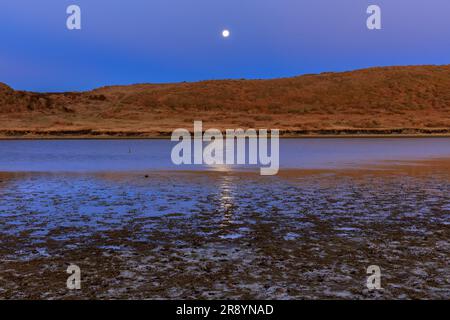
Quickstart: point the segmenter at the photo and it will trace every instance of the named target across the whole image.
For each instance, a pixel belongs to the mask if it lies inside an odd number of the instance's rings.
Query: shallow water
[[[228,171],[173,171],[151,170],[165,160],[162,150],[170,150],[168,141],[41,141],[43,145],[33,141],[1,142],[0,171],[25,171],[0,174],[0,298],[255,298],[259,299],[340,298],[384,299],[389,298],[450,298],[450,172],[448,163],[423,162],[397,166],[418,159],[445,158],[449,149],[449,139],[313,139],[309,140],[283,140],[282,152],[291,156],[285,163],[294,162],[294,168],[320,168],[324,170],[286,170],[275,176],[263,177],[254,172]],[[83,290],[74,292],[66,289],[66,269],[69,263],[79,264],[83,275]],[[383,291],[371,292],[365,286],[367,266],[374,264],[381,266]],[[388,167],[366,167],[372,163],[384,163],[387,159]],[[157,152],[151,153],[151,145],[156,145]],[[145,161],[146,154],[151,156],[150,164]]]
[[[34,171],[44,172],[123,171],[160,170],[167,169],[196,170],[215,169],[211,167],[182,165],[178,166],[173,165],[170,157],[172,147],[177,143],[167,140],[33,140],[31,141],[0,141],[0,171],[16,172],[21,171],[27,172]],[[450,138],[388,138],[384,139],[368,138],[353,139],[343,138],[331,139],[280,139],[280,167],[285,168],[335,168],[366,165],[382,161],[389,161],[414,160],[445,157],[450,157]],[[234,166],[239,169],[243,166]]]

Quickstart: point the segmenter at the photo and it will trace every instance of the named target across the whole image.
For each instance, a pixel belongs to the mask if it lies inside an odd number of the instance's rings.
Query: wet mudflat
[[[283,170],[278,176],[262,177],[254,172],[201,172],[77,173],[0,173],[0,298],[38,299],[105,298],[146,299],[191,298],[212,299],[292,299],[341,298],[367,299],[450,298],[450,172],[448,162],[443,161],[371,169]],[[366,287],[366,268],[371,265],[381,266],[383,291],[370,292]],[[82,271],[82,289],[74,292],[66,288],[67,266],[77,264]]]

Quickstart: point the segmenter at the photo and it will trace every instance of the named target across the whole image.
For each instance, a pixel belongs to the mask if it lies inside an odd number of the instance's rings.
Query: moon
[[[230,35],[231,34],[229,30],[226,29],[222,31],[222,35],[224,38],[228,38]]]

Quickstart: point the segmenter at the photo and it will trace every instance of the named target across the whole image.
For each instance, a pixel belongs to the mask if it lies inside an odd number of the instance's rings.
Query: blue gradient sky
[[[172,82],[230,78],[270,78],[328,71],[340,71],[373,66],[423,64],[450,64],[450,0],[444,0],[184,0],[0,0],[0,80],[17,89],[44,91],[84,90],[111,84],[126,84],[146,82]],[[366,27],[366,10],[369,4],[378,4],[382,7],[383,31],[369,31]],[[78,4],[82,10],[82,31],[70,31],[66,29],[66,7],[71,4]],[[226,27],[233,33],[229,39],[222,39],[221,32]]]

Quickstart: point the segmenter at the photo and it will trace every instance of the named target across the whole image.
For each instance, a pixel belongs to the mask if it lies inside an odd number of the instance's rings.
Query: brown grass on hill
[[[270,80],[229,80],[168,84],[146,84],[104,87],[87,92],[39,93],[16,91],[0,83],[0,136],[101,136],[147,136],[168,135],[177,127],[191,128],[193,120],[204,120],[204,128],[279,128],[287,134],[380,133],[450,133],[450,65],[442,66],[422,66],[374,68],[342,73],[328,73]]]

